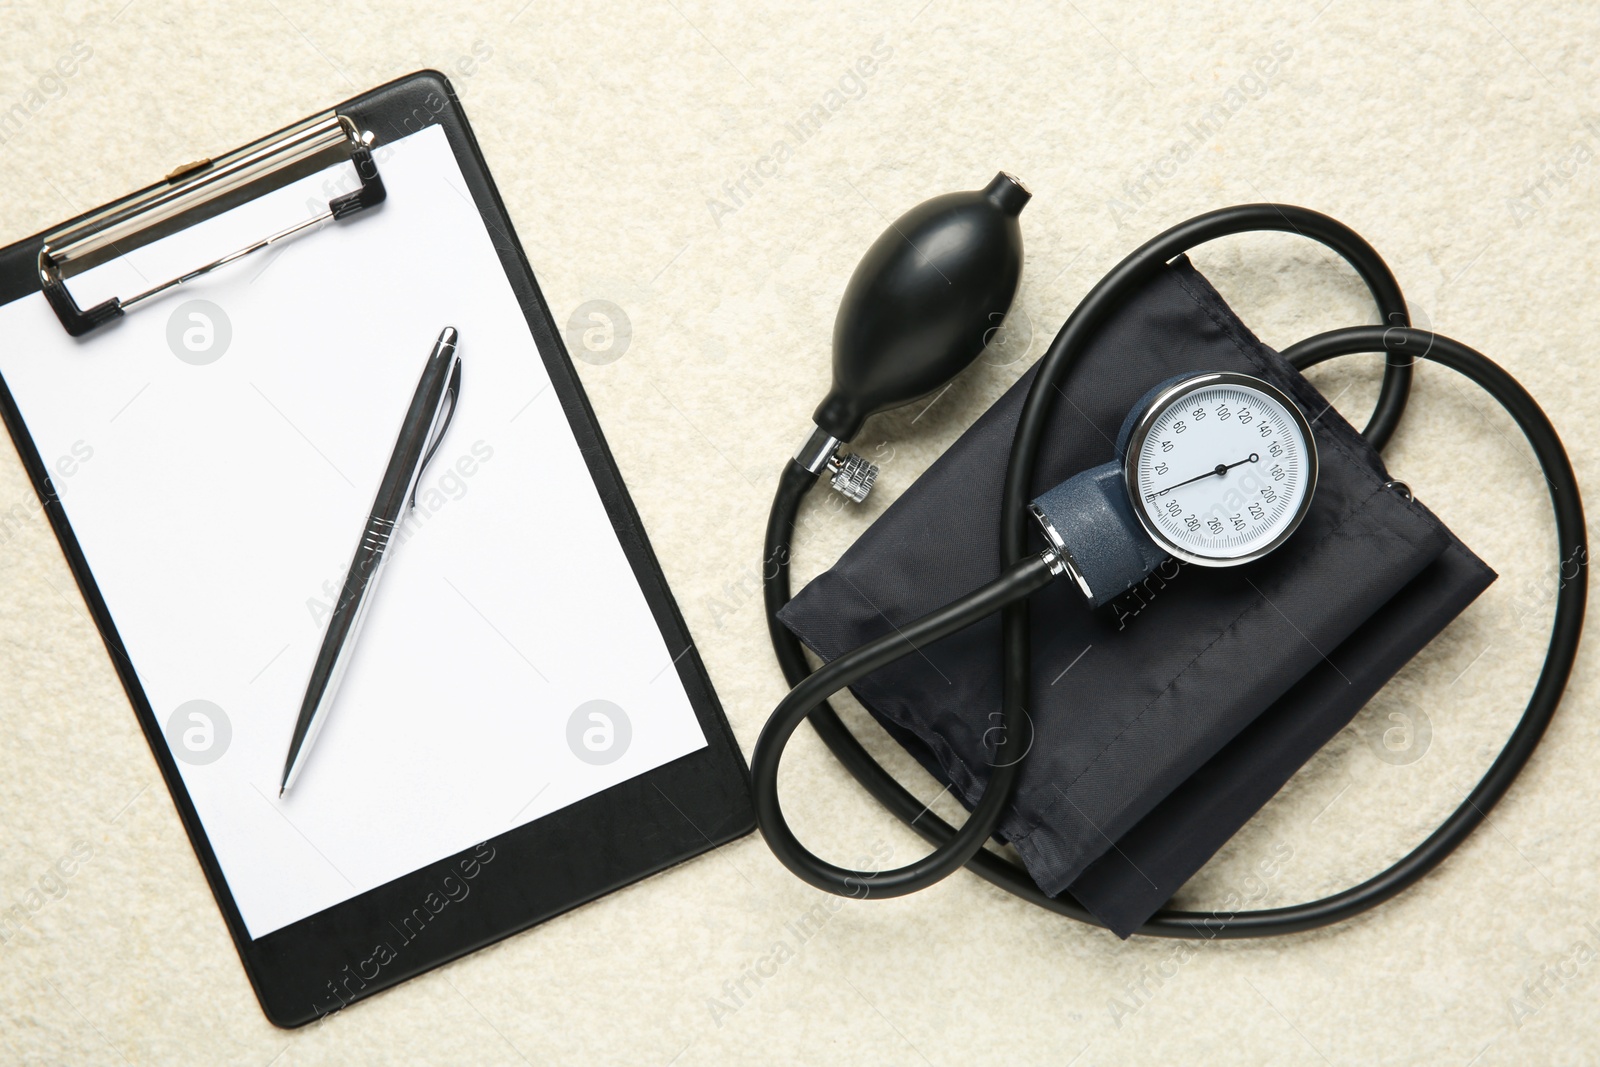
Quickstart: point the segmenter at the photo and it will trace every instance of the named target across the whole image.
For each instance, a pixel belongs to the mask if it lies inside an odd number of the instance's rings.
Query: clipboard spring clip
[[[79,337],[123,315],[127,310],[166,291],[324,223],[347,218],[382,202],[387,194],[372,154],[374,134],[360,130],[352,119],[331,110],[213,160],[205,160],[177,169],[161,182],[89,214],[46,236],[37,256],[41,289],[69,335]],[[329,153],[347,150],[360,187],[329,200],[325,210],[205,264],[126,298],[115,297],[83,310],[66,287],[69,268],[86,269],[174,230],[178,218],[210,205],[219,211],[259,194],[262,185],[276,177],[296,177]]]

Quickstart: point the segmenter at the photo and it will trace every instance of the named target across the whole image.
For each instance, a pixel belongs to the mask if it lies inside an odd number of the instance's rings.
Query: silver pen
[[[424,368],[325,633],[324,639],[310,676],[284,767],[279,797],[295,782],[335,699],[387,555],[390,538],[408,506],[414,507],[417,485],[456,411],[461,381],[461,360],[456,353],[458,333],[452,326],[444,328]]]

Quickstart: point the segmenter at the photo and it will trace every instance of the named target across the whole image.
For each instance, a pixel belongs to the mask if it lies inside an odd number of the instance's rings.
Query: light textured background
[[[12,240],[393,77],[428,65],[451,73],[551,305],[562,322],[590,299],[616,304],[631,331],[621,359],[591,351],[579,370],[745,751],[784,689],[766,643],[757,587],[761,532],[774,479],[825,387],[832,314],[854,262],[890,219],[931,194],[983,185],[1001,166],[1022,175],[1037,194],[1022,219],[1029,260],[1009,340],[934,402],[871,423],[860,444],[887,456],[878,493],[864,509],[810,508],[800,571],[819,571],[1029,363],[1087,288],[1124,253],[1163,227],[1210,207],[1269,198],[1318,208],[1354,225],[1387,257],[1422,321],[1480,348],[1521,377],[1568,439],[1581,482],[1596,483],[1599,304],[1600,130],[1596,4],[1458,0],[1427,6],[1368,2],[1133,5],[1111,2],[761,6],[718,0],[575,3],[262,4],[0,1],[0,110],[27,109],[0,148],[0,242]],[[803,945],[788,925],[831,901],[789,877],[754,836],[293,1034],[270,1027],[258,1008],[126,700],[13,452],[2,448],[0,522],[0,908],[23,903],[31,923],[0,947],[0,1044],[8,1061],[123,1063],[820,1063],[1579,1063],[1600,1061],[1600,925],[1586,925],[1596,905],[1594,657],[1582,659],[1548,741],[1505,804],[1444,869],[1377,913],[1341,928],[1274,941],[1198,947],[1114,938],[1025,907],[966,874],[910,899],[840,906]],[[1517,716],[1539,665],[1555,588],[1552,523],[1527,451],[1508,421],[1450,373],[1424,367],[1390,464],[1501,573],[1501,580],[1286,788],[1182,896],[1192,902],[1293,903],[1375,873],[1424,835],[1484,770]],[[1371,315],[1353,274],[1296,238],[1258,238],[1209,247],[1196,261],[1265,339],[1278,345]],[[803,837],[840,860],[877,852],[901,863],[921,848],[801,732],[784,769],[785,796]],[[797,115],[821,103],[837,109],[774,173],[729,194]],[[1315,379],[1358,422],[1374,394],[1375,359],[1355,358]],[[93,52],[69,78],[45,76],[79,41]],[[828,96],[875,46],[876,73]],[[921,796],[937,790],[901,757],[895,763]],[[1251,70],[1279,55],[1265,84]]]

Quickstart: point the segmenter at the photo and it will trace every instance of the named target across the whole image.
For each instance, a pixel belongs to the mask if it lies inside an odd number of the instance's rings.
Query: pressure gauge
[[[1129,497],[1138,520],[1157,545],[1175,558],[1203,566],[1231,566],[1257,559],[1285,541],[1308,512],[1317,478],[1318,457],[1310,425],[1298,406],[1278,389],[1261,379],[1239,373],[1217,372],[1188,377],[1160,391],[1134,419],[1122,466]]]

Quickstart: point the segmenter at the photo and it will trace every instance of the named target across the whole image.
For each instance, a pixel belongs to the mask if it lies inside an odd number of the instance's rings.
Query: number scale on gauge
[[[1296,421],[1275,398],[1245,384],[1221,383],[1202,386],[1173,399],[1148,427],[1138,458],[1138,499],[1148,519],[1167,540],[1188,553],[1212,559],[1229,559],[1250,555],[1275,540],[1296,517],[1306,486],[1306,444]]]

